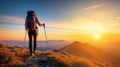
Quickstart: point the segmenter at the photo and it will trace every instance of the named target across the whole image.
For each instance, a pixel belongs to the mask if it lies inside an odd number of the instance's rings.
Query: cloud
[[[87,7],[82,9],[83,10],[88,10],[100,8],[106,5],[106,3],[102,3],[104,4],[98,4],[90,6]]]
[[[25,21],[25,19],[23,18],[12,16],[1,15],[0,17],[0,21],[1,21],[4,22],[2,21],[10,23],[12,22],[13,24],[15,22],[16,23],[17,22],[23,24]],[[1,23],[2,22],[0,22],[0,23]]]
[[[24,24],[25,20],[23,18],[12,16],[0,15],[0,28],[1,26],[0,30],[3,31],[10,31],[11,29],[12,33],[14,31],[20,30],[19,31],[24,28]]]

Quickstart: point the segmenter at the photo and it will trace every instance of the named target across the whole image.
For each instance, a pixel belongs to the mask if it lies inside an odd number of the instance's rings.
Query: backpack
[[[35,29],[36,28],[36,24],[35,19],[34,11],[28,11],[27,14],[26,20],[26,24],[28,29]]]

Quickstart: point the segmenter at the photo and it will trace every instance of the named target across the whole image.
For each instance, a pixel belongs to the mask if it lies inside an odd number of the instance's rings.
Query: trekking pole
[[[25,31],[25,33],[24,42],[26,39],[27,31]]]
[[[43,25],[45,35],[46,45],[48,44],[47,40],[47,36],[46,32],[45,25]]]

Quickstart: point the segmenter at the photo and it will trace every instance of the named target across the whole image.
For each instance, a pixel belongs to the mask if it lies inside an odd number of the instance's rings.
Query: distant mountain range
[[[45,50],[50,50],[59,49],[69,44],[70,43],[64,40],[48,40],[48,42],[47,46],[45,41],[37,41],[37,49],[44,51]],[[19,46],[27,48],[29,47],[29,45],[28,41],[20,41],[8,40],[10,41],[6,40],[5,40],[1,41],[1,42],[8,45]]]

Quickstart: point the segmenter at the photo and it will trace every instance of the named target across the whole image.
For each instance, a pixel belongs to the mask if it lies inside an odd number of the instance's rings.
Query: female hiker
[[[36,14],[35,11],[28,11],[27,14],[25,22],[25,30],[28,31],[29,43],[30,55],[32,55],[32,53],[35,53],[37,43],[36,40],[37,42],[37,37],[38,29],[37,25],[42,26],[46,25],[44,23],[42,24],[40,23],[35,14]],[[34,50],[32,50],[32,41],[34,41]]]

